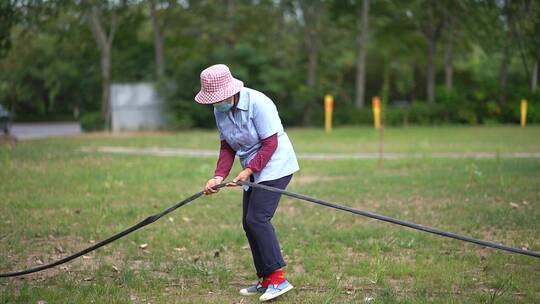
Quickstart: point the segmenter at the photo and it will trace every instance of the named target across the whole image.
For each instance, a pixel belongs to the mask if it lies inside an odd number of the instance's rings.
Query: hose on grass
[[[524,249],[516,248],[488,241],[465,236],[431,227],[396,219],[375,213],[361,210],[326,201],[305,195],[260,184],[243,181],[239,181],[238,184],[248,186],[282,194],[301,200],[314,203],[328,207],[379,220],[434,234],[501,250],[533,257],[540,258],[540,252],[532,251]],[[63,264],[97,249],[117,240],[135,231],[156,221],[167,214],[195,200],[204,195],[204,191],[200,191],[170,207],[160,212],[150,216],[138,223],[118,233],[83,250],[53,262],[36,267],[14,272],[0,273],[0,277],[16,277],[41,271]],[[225,182],[213,187],[217,189],[224,187],[231,182]]]
[[[312,197],[276,188],[271,187],[261,184],[256,184],[249,182],[238,182],[245,185],[264,189],[269,191],[283,194],[291,197],[329,207],[353,213],[359,215],[399,225],[430,233],[463,241],[514,253],[540,258],[540,252],[532,251],[519,248],[510,247],[505,245],[461,235],[454,233],[423,225],[396,219],[390,217],[367,211],[364,211],[357,209],[322,200]]]

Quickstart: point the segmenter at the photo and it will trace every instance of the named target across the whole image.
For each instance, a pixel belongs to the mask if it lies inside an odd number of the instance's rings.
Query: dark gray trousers
[[[287,265],[282,256],[279,243],[273,226],[271,220],[278,206],[281,194],[272,192],[262,189],[250,187],[247,191],[243,191],[243,214],[242,221],[244,230],[248,239],[258,277],[263,277],[267,276],[274,271]],[[266,185],[284,190],[287,186],[292,178],[292,174],[275,180],[261,182],[260,184]],[[253,182],[253,176],[249,179]]]

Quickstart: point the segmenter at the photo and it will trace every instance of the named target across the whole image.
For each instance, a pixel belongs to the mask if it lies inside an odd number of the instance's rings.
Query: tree
[[[517,44],[525,74],[530,74],[530,88],[531,92],[536,91],[538,83],[539,64],[540,56],[540,2],[527,0],[515,0],[509,3],[505,3],[507,7],[506,13],[511,16],[509,28]],[[532,64],[529,68],[529,58],[532,58]]]
[[[368,27],[369,5],[369,0],[362,0],[362,6],[358,5],[357,12],[357,35],[356,39],[357,43],[356,74],[356,94],[355,103],[357,108],[363,108],[365,103],[365,80],[366,70],[365,65],[367,49],[368,35]]]
[[[179,7],[177,1],[169,0],[164,1],[154,0],[149,0],[148,2],[152,27],[154,46],[154,52],[157,78],[160,79],[164,77],[166,72],[165,55],[165,48],[164,43],[165,33],[173,17],[172,13],[175,13],[175,9]],[[178,13],[173,16],[178,18]]]
[[[301,10],[304,44],[308,59],[306,73],[306,84],[311,96],[316,96],[314,93],[318,91],[316,86],[319,55],[319,46],[318,33],[320,29],[320,22],[321,16],[324,12],[324,4],[318,0],[316,1],[299,1],[297,8]],[[303,120],[303,124],[307,125],[311,123],[313,109],[310,101],[307,101],[305,105]]]
[[[315,125],[322,115],[322,95],[329,93],[336,97],[336,123],[356,123],[370,111],[355,109],[369,101],[367,97],[384,92],[384,101],[421,99],[433,102],[438,94],[435,75],[441,75],[441,85],[453,91],[440,96],[445,105],[418,105],[429,111],[460,105],[468,108],[464,122],[475,115],[481,122],[483,116],[505,122],[514,119],[511,105],[504,100],[528,97],[524,92],[538,90],[538,63],[540,55],[540,2],[529,0],[412,0],[312,0],[206,1],[150,0],[80,0],[74,1],[6,0],[0,8],[0,51],[6,53],[0,59],[0,101],[23,119],[69,118],[74,107],[80,107],[82,114],[98,110],[110,121],[108,89],[111,81],[151,81],[164,76],[165,81],[160,81],[169,91],[164,98],[170,101],[180,126],[212,127],[212,112],[193,103],[193,96],[199,88],[198,75],[203,68],[218,62],[228,64],[235,75],[248,86],[262,91],[277,103],[285,124]],[[536,94],[528,98],[534,103]]]
[[[477,4],[475,2],[471,2],[459,0],[455,0],[443,3],[444,25],[444,60],[445,82],[445,86],[447,90],[452,90],[454,86],[454,69],[455,53],[463,53],[465,48],[470,44],[468,37],[464,33],[466,25],[469,21],[476,22],[478,13],[476,9]]]
[[[445,16],[444,20],[445,24],[444,27],[446,28],[447,38],[445,44],[445,54],[444,58],[445,72],[445,84],[447,90],[452,90],[453,86],[453,73],[454,51],[454,47],[456,31],[456,16],[458,12],[455,8],[455,6],[452,2],[445,12]]]
[[[533,93],[536,92],[538,85],[538,80],[540,72],[540,47],[536,50],[536,55],[534,59],[532,68],[531,73],[531,90]]]
[[[506,89],[508,81],[508,73],[511,57],[511,47],[513,36],[509,29],[509,25],[512,21],[512,17],[509,10],[509,0],[504,0],[502,7],[500,7],[500,17],[502,30],[504,35],[506,39],[503,40],[503,56],[500,67],[499,82],[501,93],[499,96],[499,100],[500,104],[504,104],[506,101]]]
[[[111,72],[112,62],[112,47],[117,27],[117,16],[113,8],[107,6],[109,5],[100,5],[96,1],[84,0],[83,3],[85,6],[85,16],[89,27],[94,37],[96,43],[100,51],[101,57],[100,61],[101,65],[102,90],[101,99],[101,112],[105,122],[105,128],[110,129],[111,120],[110,99]],[[108,31],[106,28],[105,22],[100,11],[108,12],[110,16],[108,22]]]
[[[11,39],[10,35],[11,29],[15,23],[17,18],[16,16],[15,5],[12,1],[3,1],[0,5],[0,16],[3,16],[0,20],[0,58],[5,56],[11,47]]]
[[[152,25],[154,41],[155,54],[156,74],[158,78],[162,78],[164,76],[165,70],[164,45],[164,41],[163,26],[160,26],[158,19],[156,6],[156,2],[157,1],[153,0],[148,1],[150,9],[150,13]]]
[[[437,45],[442,35],[444,27],[444,17],[442,7],[440,2],[430,1],[421,1],[417,2],[415,17],[413,15],[414,21],[425,38],[427,45],[427,54],[426,77],[426,94],[428,103],[435,103],[435,98],[434,90],[435,86],[435,74],[436,70],[435,59],[437,49]]]

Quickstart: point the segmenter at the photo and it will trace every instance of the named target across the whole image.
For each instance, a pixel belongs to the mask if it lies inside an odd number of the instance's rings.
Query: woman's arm
[[[274,152],[276,151],[278,143],[278,137],[276,132],[268,137],[261,140],[261,146],[255,156],[249,163],[246,167],[251,169],[254,172],[258,172],[262,170],[266,165],[271,158]]]
[[[219,157],[214,175],[215,176],[219,176],[224,179],[228,176],[234,162],[234,158],[236,153],[226,141],[227,140],[221,140],[221,143]]]

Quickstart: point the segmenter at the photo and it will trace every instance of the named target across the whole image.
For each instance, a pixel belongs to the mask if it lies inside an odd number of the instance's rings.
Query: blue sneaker
[[[281,295],[294,288],[295,287],[286,280],[285,281],[278,285],[270,284],[264,293],[260,298],[260,301],[267,301],[275,298]]]
[[[268,289],[264,287],[262,287],[261,282],[257,282],[257,284],[244,288],[240,290],[240,294],[244,296],[249,296],[261,294],[265,294],[263,293]]]

